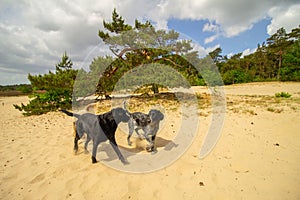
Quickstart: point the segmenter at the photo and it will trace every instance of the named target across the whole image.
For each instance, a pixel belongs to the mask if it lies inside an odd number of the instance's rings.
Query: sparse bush
[[[277,93],[276,92],[275,97],[280,98],[280,97],[287,98],[291,97],[292,95],[286,92],[280,92],[282,93]]]
[[[280,113],[284,111],[283,110],[282,108],[276,108],[278,109],[270,108],[271,107],[267,108],[267,111],[276,113]]]
[[[25,105],[22,102],[21,106],[17,105],[13,106],[20,111],[24,111],[23,115],[27,116],[34,115],[39,115],[44,114],[51,111],[55,111],[60,108],[69,109],[72,107],[72,97],[71,93],[67,90],[63,89],[54,89],[56,90],[51,90],[41,94],[34,94],[34,99],[30,100],[29,104]]]

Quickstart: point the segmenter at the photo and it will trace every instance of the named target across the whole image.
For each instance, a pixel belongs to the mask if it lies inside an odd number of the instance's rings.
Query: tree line
[[[229,58],[222,55],[222,49],[218,48],[209,54],[217,65],[222,77],[224,84],[229,84],[264,81],[300,81],[300,28],[293,29],[289,34],[284,28],[280,28],[264,42],[262,44],[258,44],[256,51],[246,56],[242,57],[242,53],[235,54]]]

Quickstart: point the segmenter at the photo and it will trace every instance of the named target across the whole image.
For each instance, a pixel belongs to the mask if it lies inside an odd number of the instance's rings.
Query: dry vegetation
[[[294,111],[299,110],[300,106],[300,98],[299,96],[287,98],[279,98],[274,96],[262,95],[239,95],[235,96],[231,95],[227,97],[227,110],[234,113],[248,113],[252,115],[257,115],[257,114],[254,110],[254,108],[265,110],[276,113],[279,113],[287,111]]]
[[[287,112],[292,111],[290,112],[296,111],[300,109],[300,93],[297,94],[289,98],[279,98],[274,96],[264,95],[226,95],[226,106],[227,112],[237,113],[241,113],[253,115],[257,115],[256,108],[260,110],[265,110],[276,113]],[[164,108],[166,112],[178,112],[181,103],[177,97],[185,95],[185,99],[189,100],[189,96],[188,94],[163,92],[159,94],[155,95],[146,95],[134,96],[130,98],[127,103],[128,109],[132,112],[148,112],[150,109],[159,105],[159,106]],[[200,110],[199,115],[206,117],[211,113],[211,95],[207,93],[196,93],[197,102]],[[102,100],[97,103],[97,113],[102,113],[107,111],[111,109],[111,100]]]

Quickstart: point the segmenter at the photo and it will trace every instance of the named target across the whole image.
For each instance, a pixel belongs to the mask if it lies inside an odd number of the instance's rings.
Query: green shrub
[[[287,98],[291,97],[292,95],[286,92],[279,92],[281,93],[277,93],[276,92],[275,97],[280,98],[280,97]]]
[[[37,93],[33,95],[35,97],[31,100],[30,100],[29,104],[25,105],[22,102],[21,106],[15,104],[14,107],[20,111],[24,111],[23,115],[27,116],[44,114],[51,111],[55,111],[58,109],[70,109],[72,106],[72,91],[71,91],[64,89],[55,89],[46,92],[42,94],[37,94]]]
[[[233,84],[244,83],[251,82],[251,76],[245,72],[239,69],[236,69],[232,70],[225,72],[222,76],[225,85],[226,84]]]

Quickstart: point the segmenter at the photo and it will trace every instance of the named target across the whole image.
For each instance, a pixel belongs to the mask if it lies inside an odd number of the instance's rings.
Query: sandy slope
[[[224,87],[227,95],[227,111],[222,136],[213,151],[205,158],[201,160],[197,157],[206,133],[210,124],[211,114],[209,109],[203,110],[208,115],[200,115],[198,134],[190,147],[181,158],[172,164],[152,173],[133,174],[112,169],[101,163],[91,164],[90,155],[84,154],[81,142],[78,156],[73,154],[72,123],[73,119],[60,113],[51,113],[39,116],[25,117],[18,111],[13,108],[12,104],[28,101],[27,97],[0,97],[0,129],[1,133],[0,154],[1,164],[0,199],[7,199],[173,199],[296,199],[300,199],[300,100],[300,83],[254,83]],[[171,109],[167,114],[167,120],[159,133],[160,139],[158,146],[158,151],[163,151],[163,145],[172,140],[170,132],[176,131],[176,125],[180,119]],[[292,99],[274,100],[274,93],[283,91],[292,94]],[[137,148],[130,148],[140,154],[146,154],[143,149],[143,144],[136,140]],[[119,142],[126,147],[120,128],[117,133]],[[103,144],[99,151],[99,159],[109,155],[101,154],[101,150],[105,149]],[[197,87],[194,91],[207,92],[207,88]],[[119,162],[114,155],[111,162]],[[133,161],[134,155],[127,159]]]

